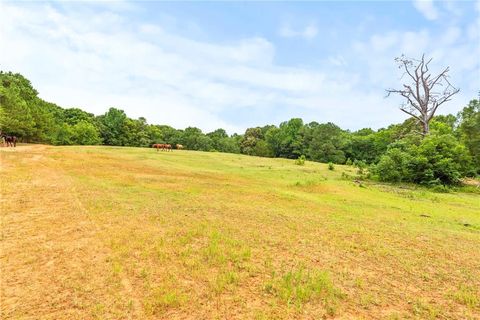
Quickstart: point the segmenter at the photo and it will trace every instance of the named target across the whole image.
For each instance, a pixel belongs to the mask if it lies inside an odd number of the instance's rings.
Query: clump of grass
[[[249,260],[251,256],[251,252],[250,248],[235,240],[217,231],[213,231],[209,236],[207,246],[203,250],[204,260],[210,264],[210,265],[218,267],[223,266],[229,263],[234,265],[238,268],[242,268],[243,264]]]
[[[306,180],[304,181],[297,181],[293,184],[294,186],[303,187],[313,186],[319,184],[319,181],[321,180]]]
[[[329,314],[335,314],[339,298],[343,296],[339,289],[335,287],[328,273],[324,271],[316,270],[307,270],[303,268],[299,268],[288,271],[280,276],[275,276],[265,284],[265,291],[277,297],[288,305],[294,305],[299,307],[308,302],[318,299],[322,301]]]
[[[119,261],[115,260],[113,261],[112,262],[112,271],[114,275],[119,275],[121,274],[123,270],[123,266],[122,265]]]
[[[414,310],[412,310],[415,315],[420,316],[424,319],[436,319],[440,316],[440,311],[433,305],[427,302],[420,300],[418,300],[413,303],[412,308]]]
[[[328,165],[328,170],[333,171],[335,168],[333,163],[331,162],[329,162]]]
[[[466,306],[472,309],[479,307],[480,307],[480,300],[479,296],[474,288],[467,286],[464,285],[460,286],[458,290],[453,293],[453,299],[457,302]]]
[[[153,290],[150,296],[148,296],[144,304],[144,307],[147,314],[154,315],[159,314],[170,308],[180,307],[187,300],[185,295],[180,293],[176,291],[169,291],[162,287],[160,287]]]
[[[305,155],[303,155],[299,156],[295,161],[295,164],[298,165],[302,166],[305,165],[306,158]]]
[[[448,193],[450,192],[450,188],[446,186],[442,185],[435,185],[430,189],[434,192],[441,193]]]
[[[218,274],[213,284],[213,288],[214,292],[218,294],[221,293],[227,289],[227,288],[235,286],[238,282],[239,281],[239,277],[237,273],[233,271],[229,270],[231,271],[225,271]]]
[[[362,294],[360,297],[360,305],[365,309],[369,309],[372,305],[376,305],[377,303],[377,301],[374,295],[368,293],[366,294]]]
[[[353,180],[354,178],[353,176],[345,172],[342,172],[341,179],[344,180]]]

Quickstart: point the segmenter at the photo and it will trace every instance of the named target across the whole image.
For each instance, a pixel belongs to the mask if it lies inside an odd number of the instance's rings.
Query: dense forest
[[[444,185],[459,184],[461,177],[480,175],[480,102],[475,98],[456,115],[438,115],[431,120],[429,134],[424,136],[416,119],[411,118],[401,123],[377,130],[367,128],[352,132],[341,128],[332,123],[304,123],[302,119],[296,118],[283,122],[279,126],[269,125],[247,129],[243,135],[235,134],[229,136],[223,128],[204,134],[199,128],[191,127],[181,130],[164,125],[148,124],[145,118],[131,119],[121,109],[111,108],[104,114],[97,116],[77,108],[64,108],[41,99],[29,80],[19,74],[0,72],[0,131],[17,136],[22,142],[62,145],[99,145],[148,147],[155,143],[182,144],[186,149],[235,153],[267,157],[279,157],[293,159],[304,158],[308,160],[338,164],[353,164],[380,180],[396,182],[410,182],[431,185]]]

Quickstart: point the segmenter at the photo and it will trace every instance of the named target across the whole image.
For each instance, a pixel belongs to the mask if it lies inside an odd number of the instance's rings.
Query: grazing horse
[[[156,148],[158,152],[160,150],[163,151],[172,151],[172,146],[169,144],[154,144],[153,143],[152,148]]]
[[[176,149],[180,150],[185,148],[184,147],[184,146],[180,144],[176,144]]]
[[[4,134],[1,134],[0,136],[4,139],[7,147],[16,147],[17,139],[17,137],[12,135],[12,136]]]
[[[156,149],[158,153],[159,149],[163,149],[164,148],[164,144],[154,144],[153,143],[152,148],[156,148]]]

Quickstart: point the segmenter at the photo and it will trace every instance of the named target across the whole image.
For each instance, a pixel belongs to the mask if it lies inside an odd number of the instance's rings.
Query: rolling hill
[[[354,182],[341,173],[353,175],[355,168],[337,165],[333,171],[325,164],[308,162],[303,166],[295,165],[293,160],[261,158],[232,154],[185,151],[162,152],[141,148],[22,145],[16,148],[1,148],[1,199],[2,230],[0,263],[1,271],[2,319],[40,318],[45,319],[313,319],[327,318],[350,319],[406,319],[411,318],[480,319],[480,195],[472,193],[435,193],[419,187]]]

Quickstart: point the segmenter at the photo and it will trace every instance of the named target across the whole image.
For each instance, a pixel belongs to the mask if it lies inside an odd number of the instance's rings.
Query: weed
[[[144,307],[147,314],[154,315],[160,314],[170,308],[180,307],[182,304],[186,302],[186,296],[174,290],[172,291],[167,290],[163,287],[159,287],[152,290],[151,295],[147,297],[146,301],[144,303]]]
[[[335,168],[333,163],[331,162],[329,162],[328,165],[328,170],[333,171]]]
[[[425,319],[436,319],[440,314],[440,312],[438,308],[431,304],[427,302],[420,300],[416,300],[412,305],[412,310],[414,314],[421,317]]]
[[[214,286],[213,285],[214,292],[218,294],[224,292],[228,287],[232,287],[238,283],[239,279],[239,277],[237,273],[233,271],[226,271],[219,273],[215,279]]]
[[[472,309],[474,309],[478,307],[480,307],[480,300],[478,292],[472,287],[470,287],[465,285],[461,285],[453,294],[453,299],[457,302],[466,306]]]
[[[305,165],[306,158],[305,155],[303,155],[299,156],[295,161],[295,164],[298,165],[302,166]]]
[[[313,300],[318,299],[322,300],[329,314],[335,313],[337,303],[339,298],[343,296],[340,291],[333,284],[328,273],[324,271],[314,270],[307,270],[302,267],[297,269],[293,269],[276,278],[273,274],[273,279],[265,284],[264,288],[266,292],[272,294],[277,297],[282,301],[289,305],[293,305],[300,307],[304,304]]]

